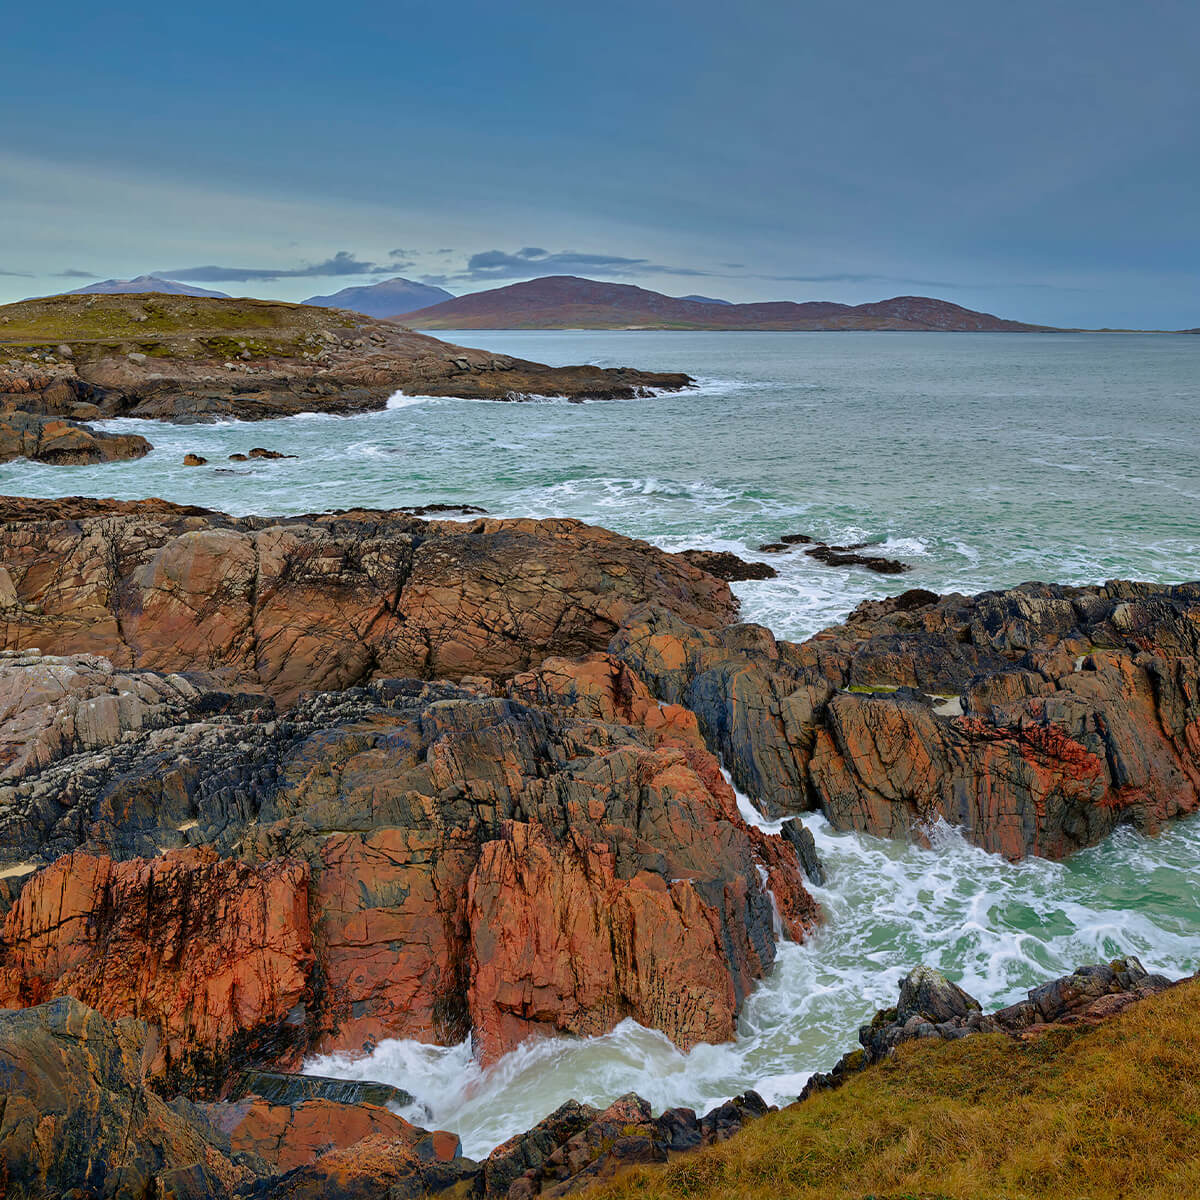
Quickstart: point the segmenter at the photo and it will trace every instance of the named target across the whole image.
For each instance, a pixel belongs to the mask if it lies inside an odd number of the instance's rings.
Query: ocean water
[[[700,384],[687,392],[624,402],[505,404],[396,396],[386,412],[351,418],[304,416],[263,423],[186,426],[114,421],[148,436],[156,450],[139,462],[68,468],[16,463],[0,466],[0,491],[25,495],[158,496],[238,513],[283,514],[347,507],[471,502],[497,515],[573,516],[672,548],[718,547],[773,563],[779,579],[735,584],[744,616],[795,639],[843,618],[860,600],[917,586],[971,592],[1033,580],[1085,583],[1117,577],[1166,582],[1200,578],[1200,338],[1142,335],[759,334],[475,331],[447,338],[526,358],[688,371]],[[367,1059],[315,1059],[312,1069],[392,1082],[415,1094],[422,1123],[460,1132],[467,1152],[479,1156],[572,1097],[601,1104],[634,1089],[656,1104],[704,1107],[752,1086],[782,1103],[854,1045],[858,1023],[895,998],[897,981],[916,962],[937,965],[991,1007],[1081,963],[1133,952],[1150,968],[1176,976],[1200,968],[1200,820],[1181,822],[1154,840],[1126,831],[1064,863],[1005,863],[942,829],[930,850],[835,832],[816,814],[804,817],[830,869],[829,887],[818,889],[826,926],[805,946],[785,944],[775,968],[746,1004],[736,1042],[680,1054],[660,1035],[628,1022],[601,1039],[531,1043],[481,1072],[466,1045],[444,1048],[386,1041]],[[913,568],[899,578],[821,565],[799,553],[761,555],[756,547],[789,532],[832,541],[872,541]],[[296,454],[295,460],[229,464],[227,455],[257,445]],[[180,465],[189,450],[209,458],[207,468]]]

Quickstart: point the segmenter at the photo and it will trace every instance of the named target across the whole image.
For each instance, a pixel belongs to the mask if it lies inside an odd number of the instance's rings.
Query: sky
[[[443,285],[456,294],[548,274],[573,274],[731,300],[828,299],[856,303],[904,294],[932,295],[1013,318],[1058,325],[1157,328],[1200,327],[1200,5],[1193,0],[1076,0],[823,4],[800,0],[610,0],[602,5],[539,2],[239,3],[101,5],[60,0],[49,10],[23,4],[5,13],[0,73],[0,301],[56,292],[104,278],[155,273],[232,293],[296,300],[398,275]]]

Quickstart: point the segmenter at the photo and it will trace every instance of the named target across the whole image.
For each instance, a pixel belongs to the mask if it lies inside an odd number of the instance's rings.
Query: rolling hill
[[[396,277],[376,284],[347,287],[333,294],[313,296],[302,302],[306,305],[347,309],[374,317],[386,317],[399,311],[415,311],[453,299],[453,294],[442,288],[426,285],[400,277]]]
[[[146,274],[127,280],[111,279],[81,287],[65,294],[72,295],[103,294],[147,294],[152,293],[225,299],[231,298],[227,293],[199,288],[151,274]]]
[[[908,296],[855,306],[826,301],[723,304],[704,299],[676,298],[631,285],[595,281],[572,276],[552,276],[467,295],[392,317],[413,328],[432,329],[579,328],[733,330],[871,330],[1028,332],[1048,328],[1008,320],[933,298]]]

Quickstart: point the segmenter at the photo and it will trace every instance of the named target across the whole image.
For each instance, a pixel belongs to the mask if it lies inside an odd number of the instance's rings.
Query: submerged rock
[[[680,552],[680,556],[701,569],[719,578],[729,582],[751,580],[771,579],[778,577],[778,572],[768,564],[749,562],[730,552],[691,549]]]

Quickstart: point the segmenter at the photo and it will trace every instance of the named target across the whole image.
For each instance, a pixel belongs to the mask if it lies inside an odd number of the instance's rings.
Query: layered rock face
[[[21,458],[43,463],[63,465],[76,465],[125,460],[143,457],[153,448],[145,438],[134,434],[117,434],[98,431],[78,422],[14,411],[0,415],[0,464]]]
[[[553,654],[578,655],[601,649],[635,607],[653,597],[689,622],[709,628],[727,622],[735,610],[728,586],[693,566],[641,543],[572,521],[427,522],[400,512],[363,511],[280,520],[236,519],[152,501],[127,505],[79,500],[0,502],[0,594],[4,649],[38,648],[49,654],[99,653],[121,667],[219,671],[232,683],[259,687],[286,703],[303,690],[336,690],[378,677],[456,678],[475,673],[503,677]]]
[[[865,603],[843,624],[798,645],[778,642],[761,626],[732,626],[720,631],[696,631],[662,611],[638,614],[615,636],[610,650],[643,678],[657,695],[694,710],[710,746],[721,753],[736,782],[770,812],[789,813],[819,807],[835,825],[887,836],[911,836],[936,818],[958,825],[973,842],[1014,859],[1030,853],[1056,858],[1099,840],[1119,824],[1130,823],[1149,833],[1200,805],[1200,585],[1160,586],[1116,582],[1092,589],[1033,585],[972,598],[911,593],[892,601]]]
[[[305,699],[281,717],[267,700],[205,689],[204,680],[109,670],[110,693],[101,695],[102,659],[61,660],[30,654],[0,660],[0,695],[23,698],[0,733],[11,734],[2,811],[5,872],[22,886],[6,917],[0,952],[0,1004],[27,1005],[71,993],[112,1017],[141,1016],[157,1034],[153,1073],[181,1087],[209,1090],[243,1062],[296,1064],[310,1050],[365,1049],[388,1035],[457,1042],[470,1031],[486,1060],[536,1033],[601,1034],[627,1016],[663,1030],[682,1047],[730,1038],[741,1002],[775,957],[771,887],[786,932],[801,939],[818,921],[793,842],[745,826],[732,791],[687,711],[657,704],[624,667],[601,655],[576,664],[560,658],[515,678],[505,694],[482,682],[459,685],[395,681]]]

